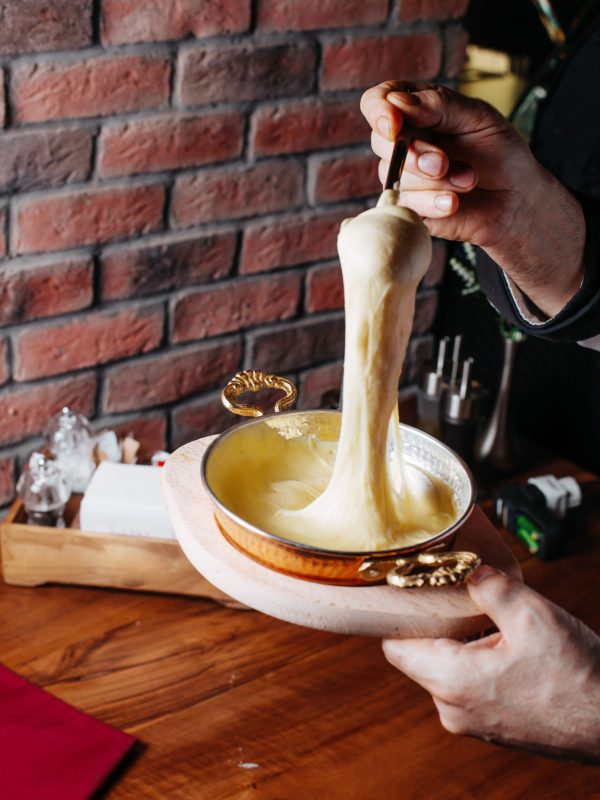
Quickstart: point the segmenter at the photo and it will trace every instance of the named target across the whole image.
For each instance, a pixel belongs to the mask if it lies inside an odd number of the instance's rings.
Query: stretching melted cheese
[[[229,477],[235,492],[226,491],[221,498],[234,511],[262,529],[291,540],[333,550],[354,551],[389,549],[419,542],[446,528],[457,517],[449,488],[413,466],[403,464],[400,447],[397,402],[397,389],[413,321],[416,289],[431,260],[430,234],[415,213],[397,205],[397,193],[389,191],[383,193],[377,207],[344,222],[337,241],[344,281],[346,324],[343,393],[344,405],[339,438],[308,435],[284,439],[276,422],[247,428],[248,452],[261,455],[251,471],[243,468],[244,437],[236,436],[238,471]]]

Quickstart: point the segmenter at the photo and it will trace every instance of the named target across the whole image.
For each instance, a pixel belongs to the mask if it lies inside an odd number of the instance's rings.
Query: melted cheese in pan
[[[328,549],[354,551],[389,549],[425,540],[446,527],[457,518],[449,488],[414,467],[402,464],[396,394],[413,321],[416,290],[431,261],[431,236],[415,213],[397,205],[397,193],[388,191],[382,195],[377,207],[343,223],[337,242],[344,282],[346,322],[342,420],[338,443],[319,440],[309,436],[291,440],[283,438],[265,425],[261,468],[238,471],[235,494],[225,500],[231,509],[261,528],[290,540]]]

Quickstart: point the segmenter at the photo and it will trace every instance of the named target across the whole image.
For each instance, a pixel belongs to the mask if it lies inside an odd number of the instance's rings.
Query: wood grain
[[[48,586],[32,589],[0,584],[0,659],[11,668],[70,703],[140,737],[144,749],[107,795],[112,800],[321,800],[419,800],[424,797],[449,800],[564,800],[591,800],[600,797],[600,770],[552,761],[444,732],[429,696],[383,660],[378,640],[316,631],[282,622],[259,613],[231,610],[202,599],[106,589]],[[600,629],[600,511],[594,510],[580,532],[574,532],[566,556],[555,562],[538,562],[518,543],[506,537],[521,564],[526,581],[596,629]],[[536,472],[574,473],[574,467],[564,461],[542,466]]]

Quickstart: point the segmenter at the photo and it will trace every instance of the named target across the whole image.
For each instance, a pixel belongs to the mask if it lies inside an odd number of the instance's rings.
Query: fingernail
[[[436,177],[441,173],[443,166],[443,158],[437,153],[429,152],[419,156],[418,163],[419,169],[429,176]]]
[[[499,574],[496,569],[488,565],[482,565],[467,579],[471,583],[478,584],[482,582],[488,578]]]
[[[461,188],[467,188],[473,184],[475,179],[475,174],[473,170],[468,168],[450,175],[450,181],[452,185]]]
[[[451,210],[453,203],[453,199],[452,195],[446,194],[437,194],[434,199],[434,205],[438,210],[446,212]]]
[[[386,97],[387,100],[393,103],[399,102],[403,104],[407,104],[412,106],[416,106],[420,104],[420,100],[417,95],[407,92],[390,92]]]
[[[379,133],[388,141],[390,137],[390,122],[387,116],[383,116],[378,119],[377,124],[377,128]]]

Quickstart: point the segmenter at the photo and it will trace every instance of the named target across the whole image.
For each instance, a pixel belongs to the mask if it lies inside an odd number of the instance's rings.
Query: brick
[[[308,271],[306,282],[306,309],[309,313],[339,309],[344,307],[344,296],[342,274],[338,263],[326,265],[320,265]]]
[[[15,493],[15,458],[2,458],[0,461],[0,506],[11,502]]]
[[[0,207],[0,258],[3,258],[6,254],[7,249],[6,234],[7,216],[7,212],[5,207]]]
[[[0,53],[22,53],[55,50],[73,49],[91,44],[92,40],[92,0],[16,0],[0,0]]]
[[[175,238],[171,235],[154,240],[152,244],[119,246],[105,251],[102,256],[102,296],[104,300],[132,297],[140,297],[219,279],[227,276],[232,270],[237,238],[234,233],[209,234]]]
[[[117,312],[102,312],[74,318],[64,323],[31,327],[16,334],[14,338],[15,360],[14,374],[17,381],[30,380],[106,363],[153,350],[160,345],[163,333],[164,317],[162,308],[125,309]]]
[[[328,28],[339,28],[374,24],[387,20],[389,0],[341,0],[289,0],[284,3],[279,0],[260,0],[257,26],[260,31],[297,31]]]
[[[228,35],[247,31],[250,23],[250,0],[103,0],[102,39],[104,44],[116,45],[129,43],[184,39],[190,34],[198,38],[219,35]]]
[[[439,296],[437,290],[428,290],[418,294],[416,299],[414,320],[413,325],[413,334],[417,335],[426,333],[431,330],[434,322],[438,307]]]
[[[442,50],[439,35],[432,33],[424,33],[401,36],[375,36],[359,38],[351,38],[327,44],[324,49],[322,71],[321,90],[336,90],[369,87],[393,76],[398,79],[433,79],[440,71]]]
[[[418,20],[444,20],[463,16],[466,11],[468,4],[468,0],[400,0],[398,11],[398,17],[401,22],[410,22]]]
[[[313,87],[316,64],[316,50],[314,44],[304,43],[259,46],[246,44],[226,46],[196,47],[182,50],[179,56],[176,92],[177,103],[185,105],[247,101],[309,93]]]
[[[74,256],[59,258],[30,258],[7,262],[0,266],[0,325],[14,324],[38,318],[51,316],[87,308],[93,302],[93,264],[90,256]]]
[[[177,448],[191,441],[202,437],[220,433],[238,422],[239,418],[227,411],[221,401],[220,394],[213,394],[182,404],[171,411],[172,448]]]
[[[371,153],[365,154],[362,153],[332,156],[318,156],[311,159],[309,167],[309,194],[311,202],[316,204],[370,196],[380,193],[381,187],[378,177],[378,163]]]
[[[24,191],[39,188],[48,188],[85,180],[91,170],[92,144],[92,135],[90,130],[75,130],[66,129],[62,130],[11,133],[0,137],[0,147],[2,154],[0,161],[0,192]]]
[[[445,34],[445,50],[444,73],[446,77],[450,79],[458,77],[466,60],[466,49],[469,42],[469,37],[466,31],[459,25],[452,25],[447,27]]]
[[[160,185],[144,185],[82,190],[31,198],[26,196],[15,203],[14,214],[16,252],[20,254],[59,250],[86,244],[100,243],[150,232],[158,229],[162,223],[164,199],[164,187]]]
[[[0,67],[0,129],[4,127],[6,116],[6,102],[5,98],[4,77],[4,70]]]
[[[10,388],[0,391],[0,446],[25,440],[30,437],[41,434],[45,429],[50,417],[66,405],[90,418],[95,411],[96,379],[94,375],[86,374],[71,378]]]
[[[148,413],[143,416],[113,417],[104,417],[94,421],[92,425],[93,429],[98,432],[106,429],[114,431],[119,439],[130,435],[140,442],[139,461],[142,462],[149,459],[154,452],[167,449],[167,426],[166,413]]]
[[[447,250],[447,242],[443,240],[434,238],[432,241],[432,260],[427,272],[423,280],[423,286],[426,288],[433,288],[439,285],[442,281],[444,274],[448,255]]]
[[[338,408],[343,374],[343,362],[339,361],[306,371],[300,378],[298,407],[306,409],[317,408]]]
[[[10,376],[10,370],[8,362],[8,342],[6,338],[0,339],[0,385],[1,385],[7,382]]]
[[[340,225],[343,220],[360,212],[355,208],[346,208],[327,213],[308,215],[299,215],[281,220],[256,223],[247,227],[244,233],[240,270],[244,274],[253,273],[327,259],[337,255],[336,243]]]
[[[110,368],[106,371],[103,410],[110,413],[140,409],[173,402],[221,384],[240,368],[242,349],[238,337],[224,341],[190,346],[159,355],[150,356]]]
[[[247,335],[247,362],[250,367],[280,374],[297,370],[342,357],[344,348],[344,322],[341,314],[323,319],[310,319],[269,328],[256,332],[252,332]]]
[[[218,220],[242,218],[287,209],[301,204],[303,197],[303,168],[298,162],[286,161],[263,162],[249,166],[206,170],[194,175],[182,175],[177,178],[174,186],[172,205],[172,219],[174,227],[183,227]]]
[[[264,323],[288,319],[297,314],[301,289],[301,276],[296,274],[285,274],[222,284],[216,287],[208,287],[176,299],[173,304],[171,342],[184,342],[236,331]]]
[[[271,155],[324,149],[366,141],[370,136],[370,131],[366,122],[360,111],[358,101],[328,101],[319,98],[262,107],[255,112],[252,122],[252,150],[254,155]]]
[[[40,61],[17,66],[14,71],[12,85],[13,108],[16,120],[20,122],[36,122],[55,119],[93,117],[160,107],[168,102],[169,97],[170,63],[168,57],[160,55],[125,55],[121,56],[100,56],[79,61],[65,63]]]
[[[155,172],[219,162],[239,157],[242,152],[245,121],[240,113],[220,113],[193,117],[173,117],[109,124],[104,127],[100,139],[99,174],[103,177],[108,177],[146,172]]]

